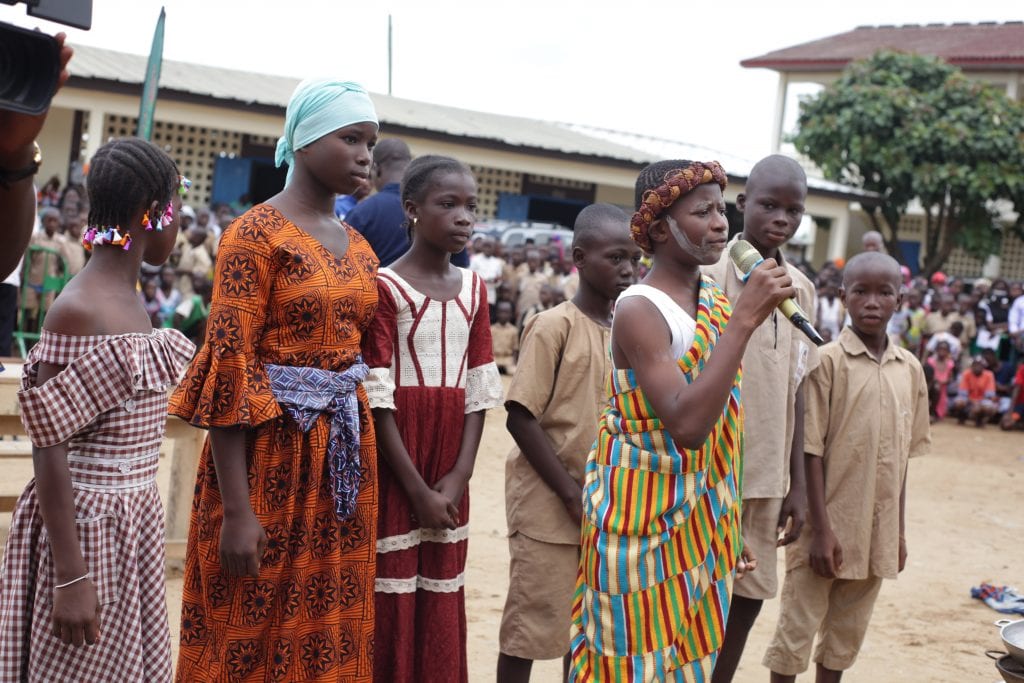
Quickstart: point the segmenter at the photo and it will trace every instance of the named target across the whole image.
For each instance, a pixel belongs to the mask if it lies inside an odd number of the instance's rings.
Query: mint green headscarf
[[[293,173],[295,152],[335,130],[358,123],[368,122],[379,125],[374,107],[366,90],[356,83],[326,79],[310,79],[302,82],[297,86],[288,104],[283,135],[277,142],[275,161],[277,168],[286,162],[289,166],[286,183],[290,182]]]

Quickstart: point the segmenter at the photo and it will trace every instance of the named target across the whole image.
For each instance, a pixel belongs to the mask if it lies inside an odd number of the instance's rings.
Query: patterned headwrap
[[[275,162],[278,167],[287,162],[289,167],[286,183],[291,179],[294,167],[295,152],[335,130],[358,123],[368,122],[379,125],[374,106],[366,90],[356,83],[325,79],[311,79],[302,82],[296,88],[287,107],[284,133],[277,143]]]
[[[648,232],[651,224],[667,211],[675,201],[699,185],[716,181],[724,192],[727,185],[727,175],[717,160],[709,162],[693,162],[690,166],[669,172],[660,185],[644,192],[640,206],[631,219],[631,237],[646,253],[651,253],[653,249]]]

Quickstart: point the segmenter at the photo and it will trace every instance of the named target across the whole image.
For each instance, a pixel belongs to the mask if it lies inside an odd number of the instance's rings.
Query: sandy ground
[[[908,496],[909,565],[898,580],[884,584],[860,659],[843,680],[852,682],[909,681],[933,682],[996,681],[1000,678],[983,651],[1001,646],[998,631],[991,623],[1002,616],[969,597],[969,588],[983,581],[1024,587],[1024,550],[1020,542],[1024,529],[1021,507],[1024,478],[1024,435],[943,423],[933,428],[933,455],[911,463]],[[504,411],[496,410],[489,415],[473,481],[470,548],[467,577],[470,677],[471,681],[493,681],[497,649],[497,635],[507,582],[508,555],[503,497],[504,460],[512,442],[504,428]],[[774,628],[779,602],[769,601],[753,631],[736,681],[767,681],[767,672],[759,662]],[[0,459],[0,494],[16,492],[31,475],[30,460],[8,457]],[[176,643],[181,579],[171,574],[168,580],[168,600],[173,636]],[[562,665],[554,661],[538,663],[534,669],[534,681],[559,681]],[[0,454],[6,455],[24,447],[2,440]],[[9,522],[9,514],[0,516],[0,536]],[[160,487],[166,492],[166,465]]]

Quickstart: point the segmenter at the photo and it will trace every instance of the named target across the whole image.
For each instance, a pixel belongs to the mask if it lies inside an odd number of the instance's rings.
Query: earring
[[[411,221],[410,226],[410,228],[415,229],[418,219],[414,217]]]

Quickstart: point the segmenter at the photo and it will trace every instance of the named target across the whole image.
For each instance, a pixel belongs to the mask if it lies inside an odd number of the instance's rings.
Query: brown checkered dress
[[[175,384],[195,349],[179,331],[167,329],[145,334],[73,337],[45,332],[28,357],[19,398],[24,426],[36,448],[67,442],[80,545],[101,604],[99,643],[80,647],[64,645],[53,635],[51,618],[54,572],[48,537],[38,506],[34,481],[30,482],[16,506],[0,572],[0,681],[170,681],[171,658],[164,585],[164,515],[155,480],[167,412],[168,388]],[[35,382],[39,362],[66,366],[59,374],[37,388]]]

